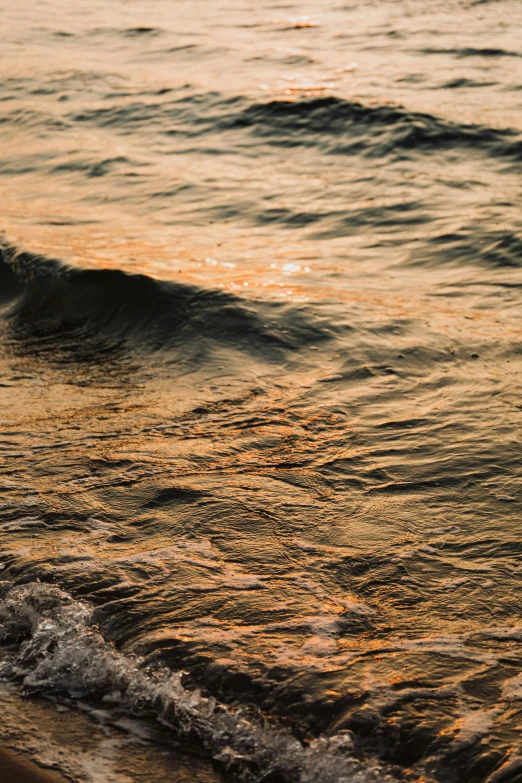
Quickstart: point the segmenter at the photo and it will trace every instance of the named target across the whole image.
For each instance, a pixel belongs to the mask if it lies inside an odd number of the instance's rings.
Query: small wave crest
[[[486,125],[452,122],[441,117],[392,103],[368,104],[332,95],[298,100],[287,99],[253,102],[240,95],[229,96],[213,93],[184,95],[176,99],[151,102],[138,101],[122,105],[118,103],[69,115],[68,122],[85,123],[128,131],[129,127],[136,129],[146,126],[149,132],[154,129],[162,134],[192,138],[231,132],[249,132],[258,142],[281,147],[304,146],[319,146],[325,153],[364,155],[378,157],[418,150],[428,152],[443,149],[474,148],[494,157],[520,160],[522,145],[519,131],[495,128]]]
[[[386,155],[396,151],[465,147],[480,148],[500,157],[520,158],[521,142],[517,132],[510,130],[499,130],[480,125],[469,125],[452,122],[430,114],[413,111],[398,105],[368,105],[331,96],[302,101],[274,101],[250,106],[237,120],[238,125],[253,125],[256,135],[273,135],[276,131],[284,144],[284,137],[288,133],[298,137],[301,143],[306,143],[307,133],[311,142],[316,143],[315,134],[332,137],[329,151],[337,153],[364,153],[377,156]]]
[[[293,333],[283,334],[264,325],[260,309],[268,305],[246,302],[235,296],[216,289],[207,289],[183,283],[162,281],[144,275],[109,269],[83,269],[69,266],[3,245],[0,249],[0,264],[1,302],[11,305],[8,314],[17,338],[27,340],[72,340],[78,343],[86,338],[104,336],[116,343],[143,345],[148,350],[186,349],[191,343],[218,343],[254,354],[269,361],[281,361],[286,352],[311,339],[322,339],[319,330],[297,313],[292,314]]]
[[[124,655],[102,636],[94,622],[92,608],[87,604],[76,600],[57,587],[36,583],[12,587],[4,583],[4,596],[0,602],[0,642],[13,645],[0,663],[0,678],[19,682],[28,690],[67,695],[73,698],[96,699],[134,716],[154,718],[177,735],[189,738],[202,744],[211,757],[236,773],[245,781],[283,780],[292,783],[392,783],[393,778],[379,769],[365,765],[351,754],[352,742],[350,732],[342,732],[304,742],[247,706],[231,707],[184,686],[182,673],[162,668],[148,668],[140,658]]]

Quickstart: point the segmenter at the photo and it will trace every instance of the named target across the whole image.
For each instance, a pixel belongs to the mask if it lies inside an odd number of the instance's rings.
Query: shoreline
[[[50,769],[46,769],[40,766],[28,756],[20,752],[14,750],[4,745],[0,744],[0,780],[12,783],[70,783],[69,779],[65,778],[60,772]]]

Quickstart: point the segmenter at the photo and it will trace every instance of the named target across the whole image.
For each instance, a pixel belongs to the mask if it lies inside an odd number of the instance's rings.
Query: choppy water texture
[[[396,780],[454,783],[520,783],[522,777],[521,321],[522,7],[519,0],[260,3],[149,0],[79,3],[22,1],[1,6],[2,54],[0,69],[0,422],[1,701],[11,725],[0,737],[85,783],[246,780],[286,783],[373,783]],[[17,702],[21,686],[34,700]]]

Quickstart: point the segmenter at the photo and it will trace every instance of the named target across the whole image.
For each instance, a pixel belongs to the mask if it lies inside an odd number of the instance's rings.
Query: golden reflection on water
[[[408,16],[410,29],[397,34],[396,4],[383,4],[376,19],[363,8],[288,8],[279,16],[234,2],[216,25],[214,4],[181,4],[175,19],[169,4],[137,2],[111,8],[98,1],[85,7],[35,4],[28,48],[27,8],[14,8],[2,75],[13,80],[17,108],[3,134],[4,191],[0,228],[12,245],[89,269],[116,269],[234,295],[217,319],[217,336],[204,330],[206,310],[170,322],[156,337],[154,317],[134,293],[117,311],[132,317],[112,335],[109,315],[90,312],[76,323],[65,291],[63,324],[51,295],[40,313],[11,313],[0,348],[3,438],[0,465],[23,518],[7,522],[1,555],[14,564],[13,573],[54,580],[107,606],[116,601],[114,640],[126,651],[149,652],[263,677],[277,695],[295,676],[307,714],[313,701],[337,712],[329,729],[343,728],[360,704],[378,714],[379,730],[422,726],[400,695],[414,685],[419,699],[456,693],[446,711],[427,707],[445,726],[426,729],[428,736],[467,736],[465,686],[484,697],[473,678],[492,665],[484,650],[490,642],[465,636],[517,620],[517,551],[515,418],[521,410],[518,389],[520,318],[516,305],[520,184],[511,146],[508,156],[491,127],[521,124],[513,89],[488,88],[485,77],[513,86],[521,58],[462,53],[474,32],[462,26],[460,54],[428,51],[444,13],[434,4]],[[352,100],[373,108],[355,130],[350,124]],[[488,124],[483,135],[448,124],[461,119]],[[494,4],[481,4],[497,36],[502,36]],[[145,19],[153,31],[137,46],[133,42]],[[308,127],[303,97],[320,113]],[[31,84],[39,78],[48,90],[33,95]],[[84,309],[80,277],[73,294]],[[45,43],[46,34],[60,34],[60,45]],[[443,86],[457,75],[462,87]]]

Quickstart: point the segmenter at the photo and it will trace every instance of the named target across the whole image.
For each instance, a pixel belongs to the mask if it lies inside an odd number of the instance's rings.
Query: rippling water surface
[[[377,0],[370,2],[249,3],[244,0],[97,0],[87,3],[23,0],[0,7],[2,58],[0,66],[0,511],[2,703],[11,728],[0,737],[85,783],[245,780],[285,783],[369,783],[401,780],[446,783],[522,782],[521,335],[522,6],[518,0]]]

